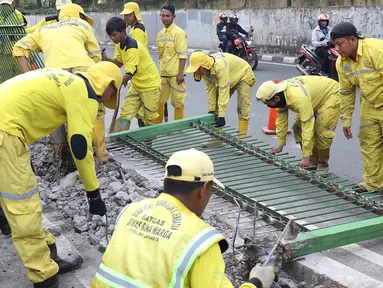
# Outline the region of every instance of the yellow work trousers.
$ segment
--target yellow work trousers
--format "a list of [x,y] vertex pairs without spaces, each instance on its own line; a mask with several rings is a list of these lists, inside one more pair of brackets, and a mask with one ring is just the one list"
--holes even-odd
[[237,107],[238,119],[241,120],[250,120],[251,108],[252,86],[247,83],[249,82],[244,81],[240,81],[240,82],[230,89],[230,97],[235,93],[233,92],[237,91]]
[[160,93],[161,89],[159,88],[153,90],[142,92],[138,91],[131,85],[121,110],[121,118],[125,118],[129,120],[135,117],[139,112],[142,107],[144,113],[143,120],[145,125],[150,125],[155,124],[155,120],[158,116],[157,110],[159,105]]
[[[335,137],[335,132],[339,117],[340,117],[340,104],[335,104],[329,103],[322,108],[315,115],[315,121],[313,135],[313,154],[317,154],[318,151],[325,150],[330,148]],[[294,137],[296,143],[302,143],[302,136],[301,121],[299,117],[297,116],[294,121],[293,126]],[[317,164],[316,162],[312,164]]]
[[174,77],[161,77],[161,91],[159,104],[164,105],[168,100],[170,96],[171,98],[171,105],[175,108],[184,108],[184,103],[186,95],[185,81],[181,84],[179,85],[176,80],[177,76],[172,76]]
[[364,183],[360,183],[369,191],[375,191],[383,188],[383,115],[383,109],[376,109],[363,99],[362,101],[360,111],[360,127],[359,131],[360,149],[364,162],[363,173]]
[[27,270],[27,277],[33,283],[40,283],[58,273],[58,266],[50,257],[50,251],[47,245],[55,244],[55,239],[53,235],[43,229],[42,224],[42,207],[38,192],[37,181],[31,167],[30,152],[28,146],[18,137],[0,131],[0,202],[12,231],[12,240],[18,254]]

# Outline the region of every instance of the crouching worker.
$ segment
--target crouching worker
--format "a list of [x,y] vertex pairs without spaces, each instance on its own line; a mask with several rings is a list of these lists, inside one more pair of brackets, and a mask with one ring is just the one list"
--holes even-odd
[[157,110],[159,103],[161,87],[160,77],[157,69],[147,49],[132,37],[126,34],[126,24],[124,20],[118,17],[113,17],[106,23],[106,31],[112,41],[116,44],[115,49],[115,55],[114,59],[108,58],[104,53],[103,60],[113,62],[119,67],[124,66],[125,74],[123,77],[123,84],[126,85],[128,81],[132,81],[122,108],[120,117],[116,121],[114,131],[117,132],[129,130],[132,118],[136,117],[142,106],[144,109],[144,117],[143,121],[145,126],[155,124],[155,120],[158,116]]
[[[211,196],[214,183],[222,188],[222,184],[214,178],[214,168],[213,163],[207,154],[194,149],[175,152],[167,161],[164,184],[164,192],[156,198],[149,198],[126,206],[121,212],[117,219],[115,229],[94,279],[91,284],[91,288],[128,287],[189,287],[194,288],[233,287],[225,274],[225,265],[222,254],[228,247],[228,242],[221,234],[200,218],[208,203]],[[249,283],[242,284],[241,288],[269,288],[274,280],[274,268],[256,266],[251,270]]]
[[277,109],[276,133],[278,138],[278,146],[271,150],[273,154],[282,152],[283,148],[286,144],[286,139],[288,128],[288,109],[297,113],[293,126],[294,136],[296,143],[300,144],[303,151],[303,156],[299,166],[304,167],[311,167],[308,169],[314,169],[327,171],[330,154],[330,148],[335,135],[335,131],[340,114],[340,104],[339,83],[332,79],[320,76],[299,76],[281,82],[277,84],[272,81],[264,82],[260,87],[257,93],[256,98],[264,103],[269,107]]
[[67,272],[78,268],[82,263],[82,258],[78,257],[71,262],[61,259],[57,254],[57,249],[54,236],[42,228],[42,210],[36,178],[32,170],[30,159],[30,152],[27,144],[31,144],[52,132],[62,124],[67,123],[69,146],[79,174],[83,183],[89,205],[90,213],[103,216],[106,212],[106,208],[99,191],[99,185],[96,175],[92,145],[93,131],[100,102],[110,109],[116,109],[118,93],[122,82],[122,76],[118,67],[111,63],[101,62],[90,67],[87,72],[80,72],[76,75],[60,69],[51,68],[28,72],[8,80],[0,85],[0,157],[1,161],[0,170],[0,202],[12,231],[12,239],[17,252],[27,271],[27,277],[33,283],[35,288],[58,288],[58,274]]

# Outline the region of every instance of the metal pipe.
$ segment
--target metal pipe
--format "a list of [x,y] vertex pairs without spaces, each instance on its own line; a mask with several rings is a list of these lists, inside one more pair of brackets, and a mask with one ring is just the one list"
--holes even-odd
[[[276,200],[284,199],[298,196],[311,194],[314,193],[322,193],[325,191],[321,190],[316,190],[312,191],[303,193],[294,194],[283,196],[277,197],[266,199],[260,199],[256,201],[264,202]],[[258,197],[258,195],[254,195],[256,196],[251,196],[254,197]],[[331,194],[329,194],[325,196],[331,196]],[[276,194],[282,194],[280,193],[273,193]],[[317,198],[316,196],[315,198]],[[313,199],[312,197],[311,199]],[[308,198],[307,200],[309,200]],[[271,203],[270,205],[272,205]]]
[[[324,213],[316,214],[300,218],[296,218],[295,220],[303,220],[311,218],[314,218],[320,216],[332,214],[341,212],[346,211],[357,208],[362,208],[360,207],[355,207],[356,206],[351,203],[347,203],[354,206],[354,207],[351,207],[342,209],[335,211]],[[349,215],[345,215],[344,218],[350,217]],[[333,219],[330,219],[326,221],[330,221]]]
[[[293,214],[284,214],[284,216],[293,216],[291,215],[295,216],[299,214],[305,213],[311,211],[315,211],[325,209],[327,209],[331,207],[337,207],[345,205],[352,205],[352,203],[343,201],[342,203],[336,203],[338,204],[322,207],[314,208],[301,211],[292,213]],[[316,203],[314,204],[319,204],[317,203]],[[341,200],[340,198],[339,200]]]
[[[252,184],[244,187],[252,187],[254,183],[263,182],[261,181],[269,180],[273,180],[273,178],[270,178],[262,177],[262,179],[258,180],[252,180],[240,183],[239,182],[237,186],[235,183],[236,182],[230,181],[228,182],[233,184],[229,184],[226,186],[233,186],[231,187],[241,186],[244,184]],[[281,176],[277,179],[274,180],[280,180],[278,179],[284,178],[291,177],[291,175],[283,175],[285,176]],[[289,180],[284,180],[284,182],[287,182],[296,181],[296,179],[293,179]],[[263,184],[266,185],[277,184],[274,182],[272,182],[270,183]],[[260,184],[259,186],[261,186]]]
[[[298,205],[294,206],[284,206],[277,209],[277,210],[281,210],[286,211],[284,210],[289,210],[301,207],[303,205]],[[304,204],[304,206],[310,206],[319,204],[323,203],[332,202],[335,200],[333,199],[328,199],[330,200],[325,200],[309,204]],[[295,200],[289,202],[285,202],[280,204],[269,205],[275,207],[276,206],[288,203],[295,202]],[[338,197],[340,198],[336,200],[341,200],[346,198],[344,197]],[[333,196],[330,194],[328,195],[325,196]],[[308,200],[312,199],[310,198],[311,199],[306,199]],[[348,203],[350,203],[349,201]]]
[[[257,173],[266,171],[270,171],[280,169],[276,167],[273,167],[273,168],[258,170],[255,171],[253,170],[249,172],[242,172],[245,170],[240,171],[235,171],[240,173],[233,174],[235,175],[229,174],[226,178],[226,176],[221,177],[222,179],[226,179],[226,180],[231,178],[235,178],[239,176],[252,174],[253,175],[255,176]],[[246,170],[250,170],[248,169],[247,169]],[[257,171],[259,172],[256,172]],[[217,174],[218,176],[218,173]]]

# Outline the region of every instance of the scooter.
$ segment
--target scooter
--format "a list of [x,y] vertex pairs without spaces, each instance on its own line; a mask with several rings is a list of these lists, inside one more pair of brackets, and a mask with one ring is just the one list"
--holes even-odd
[[329,54],[329,59],[331,63],[330,68],[330,73],[329,75],[322,70],[321,65],[321,61],[320,57],[316,53],[314,47],[307,45],[303,44],[300,50],[301,54],[298,59],[299,61],[296,67],[299,72],[303,75],[316,75],[321,76],[328,77],[337,81],[339,81],[338,76],[336,69],[336,61],[340,54],[333,48],[329,46],[328,48]]
[[[249,35],[244,38],[240,36],[237,34],[233,34],[233,50],[231,53],[247,61],[252,68],[252,70],[255,70],[258,64],[258,57],[256,52],[256,48],[254,44],[252,44],[253,36],[253,34],[252,34],[254,30],[251,25],[251,27]],[[221,41],[219,45],[219,49],[222,53],[222,42]]]

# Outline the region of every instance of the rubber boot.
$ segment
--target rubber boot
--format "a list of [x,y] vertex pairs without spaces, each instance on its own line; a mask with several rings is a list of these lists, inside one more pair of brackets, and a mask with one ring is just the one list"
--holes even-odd
[[163,122],[164,112],[164,104],[160,104],[158,108],[158,112],[159,116],[156,118],[155,123],[158,124],[159,124]]
[[99,162],[105,162],[113,158],[113,154],[110,153],[106,150],[105,145],[105,125],[104,120],[98,119],[97,119],[95,123],[94,130],[94,139],[93,141],[95,146],[95,150],[96,156]]
[[175,108],[174,113],[174,120],[178,120],[183,119],[184,115],[184,107],[180,108]]
[[3,235],[10,235],[11,233],[11,229],[4,213],[3,209],[0,206],[0,229]]
[[248,129],[249,121],[247,120],[239,120],[239,126],[238,124],[239,129],[240,139],[245,137],[247,133]]
[[167,103],[165,103],[164,108],[164,122],[168,122],[168,107]]
[[309,158],[309,167],[304,168],[309,171],[315,171],[317,169],[319,161],[319,157],[318,150],[314,147],[312,151],[312,155]]
[[74,260],[70,261],[65,260],[58,256],[56,243],[53,244],[48,246],[50,250],[50,255],[51,259],[55,261],[59,267],[58,275],[59,274],[66,273],[77,269],[81,266],[83,262],[83,258],[81,256],[77,256]]
[[329,168],[329,164],[328,163],[330,156],[330,149],[321,149],[323,150],[318,150],[318,154],[319,158],[317,170],[318,170],[322,171],[327,172]]
[[132,121],[125,118],[121,118],[120,116],[115,122],[115,123],[114,127],[113,132],[117,132],[128,131],[130,128],[131,122]]
[[48,279],[42,282],[38,283],[34,283],[34,288],[58,288],[58,274],[55,274],[55,275]]
[[141,127],[139,128],[144,127],[145,127],[144,121],[142,119],[138,119],[138,127]]

